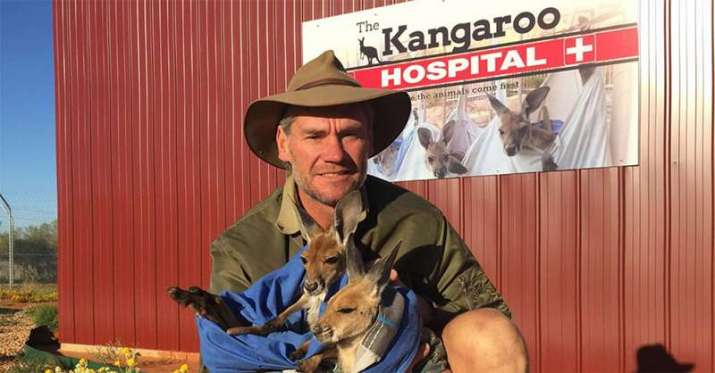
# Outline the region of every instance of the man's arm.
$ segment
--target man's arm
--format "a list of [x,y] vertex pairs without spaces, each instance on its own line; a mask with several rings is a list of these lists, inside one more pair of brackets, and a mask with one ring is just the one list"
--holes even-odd
[[431,329],[438,332],[451,320],[458,315],[470,310],[485,308],[495,308],[509,318],[511,314],[501,295],[489,280],[465,243],[447,221],[443,214],[435,208],[427,213],[421,213],[403,220],[397,230],[399,238],[392,237],[391,240],[403,240],[411,250],[398,260],[398,269],[400,280],[415,291],[425,301],[420,304],[421,314]]
[[496,289],[484,272],[463,240],[451,226],[442,214],[440,220],[442,239],[438,245],[444,248],[442,259],[437,269],[437,273],[442,275],[435,278],[437,289],[448,302],[437,308],[442,311],[456,315],[464,311],[487,307],[497,309],[510,318],[511,313],[502,296]]
[[229,246],[221,236],[211,243],[210,251],[212,262],[212,269],[210,283],[210,292],[216,294],[226,290],[235,291],[242,291],[249,287],[251,282],[248,274],[244,267],[243,260],[238,257],[239,251],[237,248]]

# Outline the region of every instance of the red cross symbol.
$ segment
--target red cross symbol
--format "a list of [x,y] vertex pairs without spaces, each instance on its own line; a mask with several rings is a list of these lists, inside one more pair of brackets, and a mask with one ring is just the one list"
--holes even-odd
[[588,35],[586,36],[580,36],[566,39],[564,42],[565,63],[568,65],[575,64],[579,64],[593,61],[595,57],[595,52],[594,35]]

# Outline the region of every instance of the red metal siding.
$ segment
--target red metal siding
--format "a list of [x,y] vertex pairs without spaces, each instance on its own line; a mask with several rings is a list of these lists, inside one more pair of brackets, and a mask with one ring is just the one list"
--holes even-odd
[[[100,344],[112,341],[148,348],[194,351],[198,348],[191,312],[178,309],[164,294],[168,285],[207,285],[210,272],[209,244],[213,238],[283,181],[283,171],[267,166],[251,154],[243,140],[242,118],[249,101],[284,89],[301,60],[301,22],[394,3],[390,1],[147,1],[103,1],[57,0],[54,6],[59,224],[60,335],[64,343]],[[437,204],[463,236],[493,281],[502,290],[526,339],[534,371],[635,371],[638,348],[659,342],[680,361],[694,363],[697,371],[715,371],[713,200],[713,1],[641,1],[641,9],[640,109],[640,163],[638,167],[411,182],[401,184]]]

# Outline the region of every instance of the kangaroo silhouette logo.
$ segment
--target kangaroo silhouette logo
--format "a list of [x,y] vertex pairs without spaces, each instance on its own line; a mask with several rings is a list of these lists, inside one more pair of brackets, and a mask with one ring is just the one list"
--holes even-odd
[[378,65],[381,62],[378,57],[378,53],[376,48],[371,46],[365,46],[364,43],[364,37],[360,39],[358,39],[358,40],[360,44],[361,60],[362,59],[366,56],[368,60],[368,64],[370,67],[373,63],[372,64],[373,59],[377,61]]

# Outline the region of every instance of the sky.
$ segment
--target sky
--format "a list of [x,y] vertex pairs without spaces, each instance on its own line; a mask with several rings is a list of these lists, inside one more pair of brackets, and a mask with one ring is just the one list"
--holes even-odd
[[[16,226],[24,226],[38,224],[56,219],[57,213],[56,149],[55,140],[55,113],[51,2],[42,0],[0,0],[0,192],[8,201],[12,208]],[[6,213],[0,207],[0,232],[8,231],[8,222]]]

